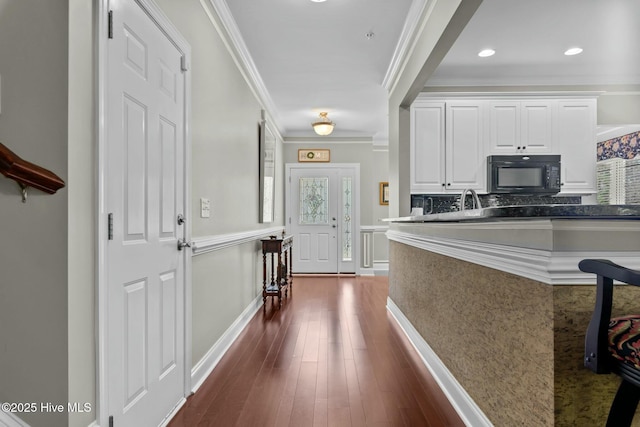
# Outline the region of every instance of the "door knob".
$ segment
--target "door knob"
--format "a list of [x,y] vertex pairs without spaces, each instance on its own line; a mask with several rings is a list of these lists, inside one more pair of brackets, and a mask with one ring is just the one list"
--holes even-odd
[[183,214],[178,214],[177,219],[177,224],[179,225],[183,225],[186,221],[186,220]]
[[177,246],[178,250],[181,251],[186,247],[191,247],[191,242],[188,242],[184,239],[178,239]]

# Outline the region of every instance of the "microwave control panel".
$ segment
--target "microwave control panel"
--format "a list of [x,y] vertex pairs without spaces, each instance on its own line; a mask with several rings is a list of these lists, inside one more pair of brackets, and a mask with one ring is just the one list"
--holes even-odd
[[547,168],[547,182],[550,188],[556,189],[560,189],[561,184],[560,181],[560,168],[557,166],[551,166]]

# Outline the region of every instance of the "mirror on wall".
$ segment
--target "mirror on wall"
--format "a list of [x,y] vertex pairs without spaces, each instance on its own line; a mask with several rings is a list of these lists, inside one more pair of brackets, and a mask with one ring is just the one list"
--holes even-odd
[[259,129],[259,148],[260,152],[259,161],[259,171],[260,187],[259,204],[260,208],[259,217],[261,223],[269,223],[274,221],[274,211],[276,156],[276,140],[275,136],[268,126],[266,121],[262,119]]

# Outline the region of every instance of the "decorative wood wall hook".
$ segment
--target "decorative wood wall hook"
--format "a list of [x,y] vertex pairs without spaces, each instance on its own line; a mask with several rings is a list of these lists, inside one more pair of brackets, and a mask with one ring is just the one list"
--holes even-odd
[[27,188],[32,187],[53,195],[56,191],[65,186],[65,182],[54,173],[44,168],[24,160],[14,153],[0,142],[0,173],[7,177],[16,181],[20,187],[22,195],[22,201],[26,203],[27,193]]

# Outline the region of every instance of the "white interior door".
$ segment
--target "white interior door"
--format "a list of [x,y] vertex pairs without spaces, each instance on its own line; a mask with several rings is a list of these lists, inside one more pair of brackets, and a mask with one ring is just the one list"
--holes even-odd
[[357,260],[354,236],[358,236],[358,203],[359,169],[358,165],[341,165],[321,166],[287,165],[288,185],[287,219],[290,232],[294,237],[293,263],[292,271],[296,273],[326,273],[357,272]]
[[178,240],[185,236],[184,225],[177,221],[178,215],[184,213],[185,203],[185,84],[181,64],[182,54],[141,6],[135,0],[111,0],[108,7],[113,11],[113,37],[107,43],[106,166],[106,210],[111,213],[112,235],[106,243],[107,325],[107,344],[106,355],[108,410],[115,426],[159,426],[184,397],[185,377],[185,251],[178,250]]

